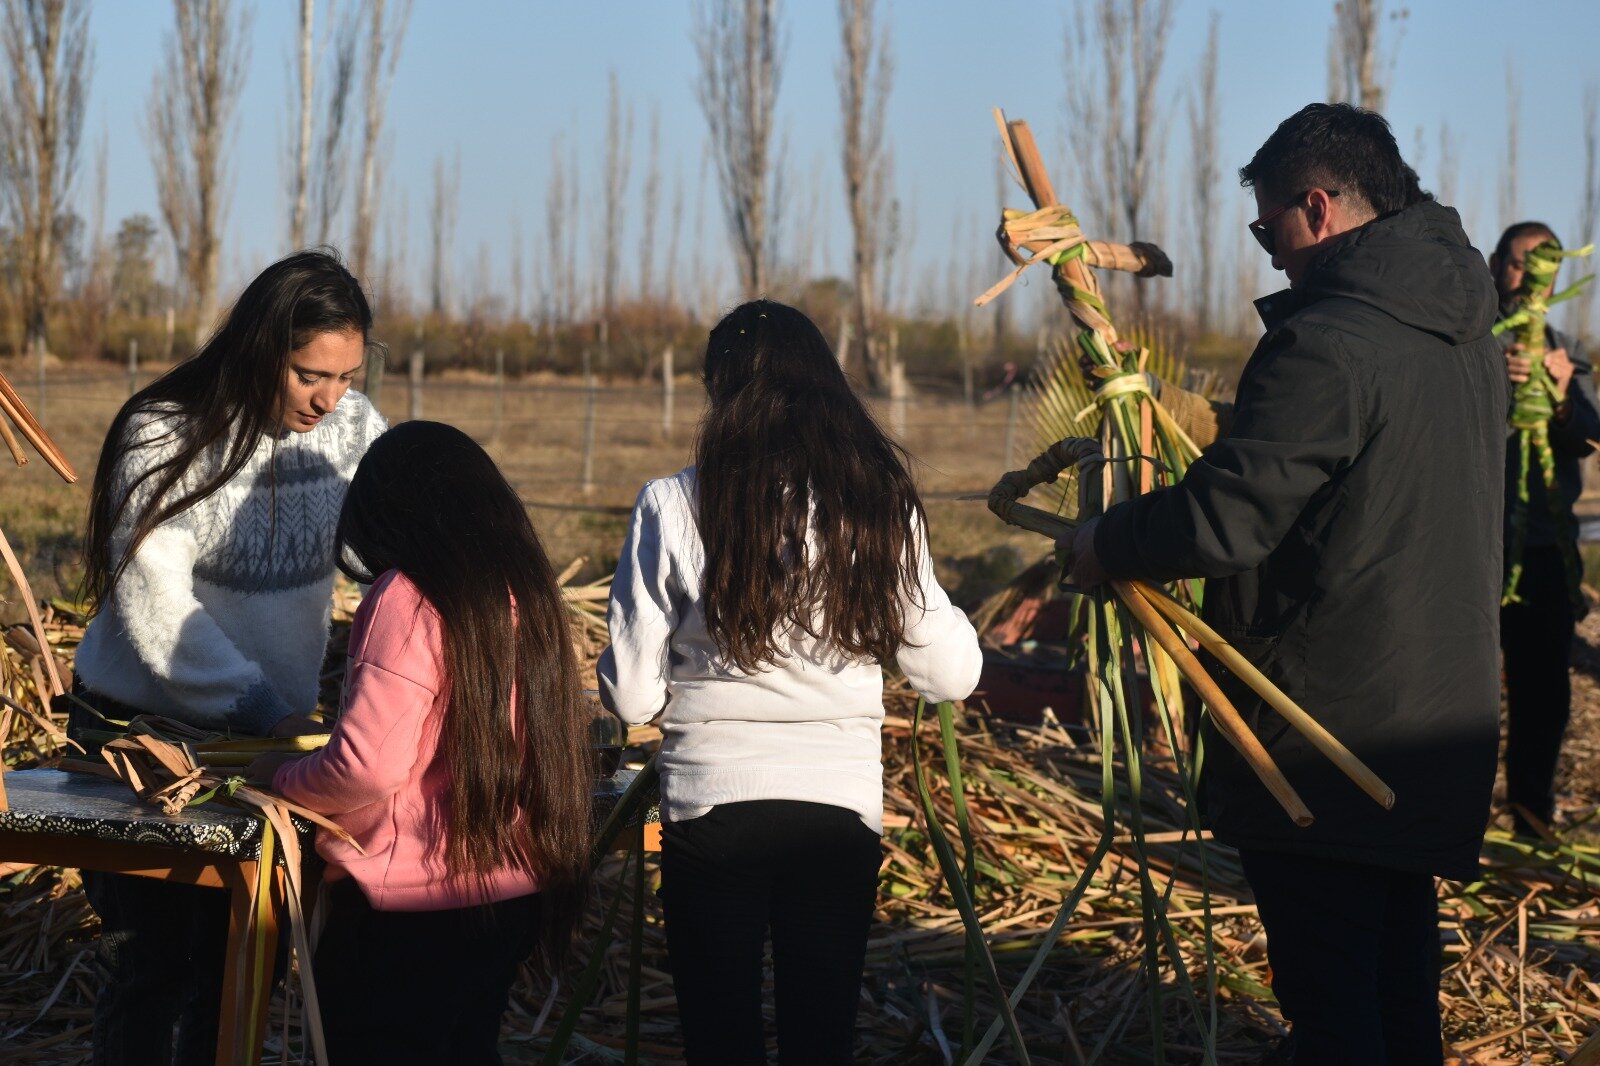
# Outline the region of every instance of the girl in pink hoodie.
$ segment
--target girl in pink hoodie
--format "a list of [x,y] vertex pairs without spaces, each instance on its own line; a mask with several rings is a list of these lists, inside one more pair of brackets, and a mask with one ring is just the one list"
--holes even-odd
[[325,749],[303,758],[263,757],[251,772],[291,801],[333,817],[360,848],[319,831],[317,850],[327,862],[332,909],[314,961],[330,1060],[334,1062],[495,1063],[500,1018],[519,965],[535,951],[551,966],[560,960],[580,916],[589,858],[592,763],[578,670],[556,575],[517,495],[482,449],[461,431],[438,423],[408,422],[379,437],[357,468],[340,518],[336,542],[343,571],[372,586],[354,620],[343,709]]

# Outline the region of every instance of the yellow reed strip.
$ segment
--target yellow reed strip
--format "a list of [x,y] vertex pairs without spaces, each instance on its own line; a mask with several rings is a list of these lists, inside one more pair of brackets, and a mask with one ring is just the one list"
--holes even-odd
[[1208,708],[1214,723],[1250,766],[1260,780],[1298,827],[1311,826],[1314,817],[1256,736],[1252,733],[1235,708],[1184,642],[1132,582],[1112,581],[1112,585],[1117,594],[1147,633],[1167,654],[1189,681]]
[[1129,583],[1173,624],[1191,634],[1226,667],[1242,680],[1376,802],[1386,809],[1392,809],[1395,801],[1394,791],[1309,714],[1285,694],[1223,638],[1197,616],[1169,597],[1141,582]]

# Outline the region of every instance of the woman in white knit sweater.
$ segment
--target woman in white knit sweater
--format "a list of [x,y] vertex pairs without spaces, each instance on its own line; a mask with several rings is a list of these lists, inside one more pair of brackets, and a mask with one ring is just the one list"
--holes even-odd
[[[366,448],[386,427],[371,405],[349,386],[363,365],[372,315],[360,285],[333,255],[313,250],[296,254],[269,267],[248,286],[217,333],[196,354],[131,398],[113,420],[96,470],[85,547],[87,598],[97,606],[77,655],[75,730],[119,722],[139,713],[159,713],[208,729],[243,735],[283,735],[311,730],[328,627],[335,528],[349,480]],[[227,921],[225,900],[215,891],[118,875],[85,875],[89,898],[102,920],[100,955],[109,981],[97,999],[94,1023],[95,1063],[213,1062]]]
[[710,403],[696,446],[694,466],[643,488],[613,582],[609,619],[612,643],[599,665],[602,700],[630,723],[660,718],[664,904],[670,961],[690,1063],[765,1063],[761,1002],[763,941],[771,930],[780,1060],[816,1066],[850,1062],[856,1006],[878,879],[883,806],[880,728],[883,716],[881,663],[894,660],[919,692],[933,701],[966,697],[976,684],[982,662],[974,629],[938,586],[928,557],[924,514],[901,449],[885,437],[848,384],[824,338],[805,315],[787,306],[758,300],[733,310],[710,334],[703,374]]

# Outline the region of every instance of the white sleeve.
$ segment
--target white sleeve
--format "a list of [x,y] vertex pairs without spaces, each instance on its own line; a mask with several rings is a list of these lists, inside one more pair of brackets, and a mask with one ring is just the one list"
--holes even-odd
[[919,524],[912,547],[917,559],[916,572],[920,590],[910,590],[904,595],[905,641],[896,657],[899,666],[914,689],[930,703],[964,699],[977,687],[982,667],[982,654],[975,629],[962,611],[953,605],[935,577],[928,548],[925,528]]
[[663,522],[651,485],[646,486],[637,500],[612,582],[608,616],[611,643],[596,666],[602,703],[625,721],[636,725],[650,721],[665,708],[668,694],[670,643],[678,621],[677,609],[669,589],[671,562],[663,542]]

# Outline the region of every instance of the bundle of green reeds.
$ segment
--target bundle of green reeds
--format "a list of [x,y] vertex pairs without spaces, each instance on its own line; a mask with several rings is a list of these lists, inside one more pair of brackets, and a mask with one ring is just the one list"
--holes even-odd
[[[1180,1000],[1202,1034],[1204,1060],[1215,1061],[1215,1016],[1217,975],[1202,861],[1204,990],[1196,991],[1149,860],[1141,801],[1149,711],[1178,766],[1189,834],[1200,836],[1194,796],[1200,751],[1190,752],[1182,737],[1180,673],[1203,701],[1220,733],[1239,750],[1292,821],[1304,827],[1313,816],[1191,650],[1187,639],[1196,639],[1257,691],[1378,802],[1391,807],[1394,795],[1366,767],[1199,620],[1189,607],[1199,604],[1199,585],[1183,583],[1162,591],[1131,581],[1088,592],[1082,602],[1088,708],[1099,748],[1104,829],[1089,867],[1097,867],[1116,837],[1119,794],[1128,794],[1129,836],[1144,925],[1142,968],[1151,1019],[1165,1015],[1163,970],[1170,974]],[[1018,502],[1032,489],[1074,472],[1077,520],[1100,514],[1114,503],[1179,480],[1199,451],[1152,394],[1148,377],[1149,349],[1121,339],[1090,266],[1102,264],[1146,274],[1171,273],[1165,257],[1150,245],[1109,246],[1086,239],[1069,211],[1058,204],[1030,132],[1024,122],[1007,122],[996,112],[1006,152],[1037,209],[1031,213],[1007,211],[1000,233],[1001,244],[1019,267],[978,301],[991,299],[1032,262],[1048,262],[1057,287],[1079,329],[1075,345],[1083,365],[1097,380],[1091,403],[1071,412],[1072,387],[1041,394],[1040,405],[1053,418],[1079,423],[1098,410],[1099,422],[1094,438],[1076,434],[1053,443],[1025,469],[1004,475],[989,496],[989,507],[1003,520],[1057,539],[1076,527],[1065,515],[1071,492],[1062,492],[1056,514]],[[1025,992],[1044,962],[1049,942],[1036,955],[1009,996],[995,995],[1000,1016],[977,1043],[963,1043],[963,1061],[982,1061],[1004,1027],[1021,1061],[1028,1059],[1009,1003]],[[944,860],[945,849],[939,849],[945,876],[967,923],[969,944],[982,948],[982,930],[970,898],[969,873]],[[1052,925],[1050,941],[1060,935],[1090,884],[1087,871],[1070,890]],[[1153,708],[1146,708],[1135,679],[1141,660],[1152,680]],[[1152,1026],[1154,1061],[1167,1061],[1163,1026]],[[954,734],[945,729],[946,762],[956,765]],[[929,834],[941,835],[929,809]],[[958,827],[968,829],[958,807]]]
[[1537,459],[1544,495],[1554,523],[1566,573],[1569,598],[1580,616],[1588,609],[1581,590],[1582,566],[1566,507],[1560,496],[1548,428],[1558,405],[1565,400],[1544,363],[1548,351],[1546,321],[1550,307],[1576,295],[1594,276],[1589,274],[1558,294],[1551,294],[1561,260],[1589,255],[1594,245],[1565,252],[1558,241],[1550,237],[1525,254],[1523,276],[1514,298],[1515,310],[1492,328],[1495,335],[1511,331],[1530,363],[1529,378],[1515,389],[1509,424],[1515,434],[1519,458],[1517,492],[1511,515],[1511,539],[1508,548],[1509,561],[1503,591],[1503,605],[1520,602],[1519,592],[1529,519],[1531,466]]

